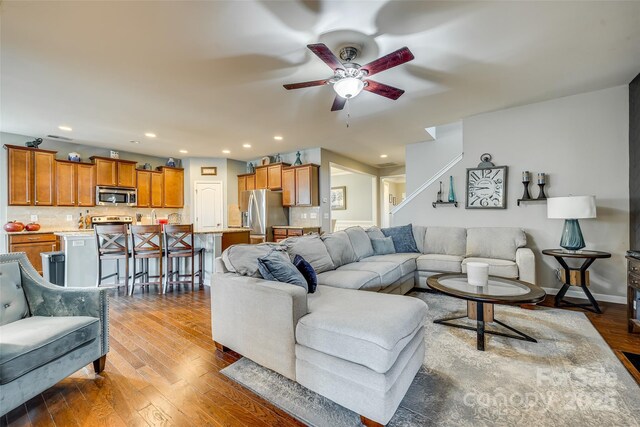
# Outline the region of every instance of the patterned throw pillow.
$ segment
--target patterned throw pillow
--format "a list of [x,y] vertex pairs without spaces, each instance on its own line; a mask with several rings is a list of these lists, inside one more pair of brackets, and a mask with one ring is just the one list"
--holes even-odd
[[308,293],[314,293],[317,287],[317,276],[315,271],[311,264],[306,261],[302,256],[296,255],[293,262],[295,266],[300,272],[305,279],[307,283],[308,289]]
[[384,236],[392,238],[395,248],[395,253],[417,253],[419,252],[413,235],[412,224],[407,225],[380,229],[384,235]]

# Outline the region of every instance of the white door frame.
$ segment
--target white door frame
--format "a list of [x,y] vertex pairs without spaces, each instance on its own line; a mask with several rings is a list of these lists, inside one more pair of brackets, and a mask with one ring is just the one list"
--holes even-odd
[[219,184],[221,188],[222,192],[221,208],[221,221],[222,227],[226,226],[225,212],[226,208],[226,187],[223,181],[219,180],[212,181],[206,180],[201,180],[197,181],[193,181],[193,201],[191,211],[191,221],[194,225],[194,230],[197,229],[196,213],[197,207],[197,188],[199,184]]
[[[378,224],[379,209],[380,205],[379,186],[379,181],[377,176],[372,174],[355,169],[347,167],[335,162],[329,162],[329,190],[333,184],[332,184],[331,180],[331,168],[334,167],[352,172],[357,174],[364,175],[371,177],[372,183],[372,221],[374,224]],[[329,206],[329,220],[331,224],[332,217],[331,210]]]

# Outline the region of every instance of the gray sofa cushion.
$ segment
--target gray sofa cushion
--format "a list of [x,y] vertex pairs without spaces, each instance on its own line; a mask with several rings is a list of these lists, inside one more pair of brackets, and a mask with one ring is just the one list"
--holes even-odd
[[516,261],[516,249],[526,246],[526,236],[523,230],[518,228],[498,227],[482,227],[480,228],[469,228],[467,231],[467,236],[466,257],[475,257],[497,259]]
[[256,277],[261,277],[258,268],[258,258],[268,255],[275,247],[284,250],[283,246],[271,243],[264,243],[255,245],[245,244],[234,245],[226,249],[221,256],[226,269],[230,272],[245,276]]
[[381,239],[386,237],[379,227],[375,226],[371,227],[366,230],[366,233],[370,239],[378,238]]
[[335,268],[347,264],[358,261],[358,258],[352,246],[351,241],[348,235],[345,231],[339,231],[334,233],[324,234],[321,238],[325,245]]
[[291,258],[294,258],[296,254],[302,256],[306,261],[310,263],[316,272],[319,273],[335,269],[335,267],[331,257],[325,245],[317,234],[297,237],[292,237],[287,239],[282,242],[285,246]]
[[466,264],[469,262],[480,262],[489,264],[489,275],[510,278],[519,278],[519,272],[518,267],[515,262],[508,260],[473,257],[464,259],[461,265],[462,273],[467,273]]
[[403,349],[422,328],[428,308],[424,302],[416,298],[367,292],[356,292],[337,288],[321,287],[317,293],[308,297],[309,313],[300,319],[296,328],[296,339],[297,343],[323,353],[362,365],[379,373],[385,373],[390,369]]
[[401,276],[408,274],[416,270],[416,258],[421,255],[417,253],[399,253],[397,254],[381,255],[377,255],[370,257],[362,259],[361,262],[390,262],[399,265],[401,272]]
[[451,273],[461,273],[461,264],[463,260],[462,256],[435,254],[426,254],[418,257],[416,261],[418,271],[444,272]]
[[20,270],[18,262],[7,262],[0,265],[0,326],[25,318],[29,315],[29,311],[27,301],[22,286],[22,282]]
[[393,240],[396,253],[417,253],[418,251],[413,233],[412,224],[406,224],[408,225],[385,228],[381,230],[386,237],[391,237]]
[[467,243],[466,239],[467,233],[466,228],[454,227],[427,227],[424,242],[423,253],[428,254],[438,254],[464,256],[466,251]]
[[341,270],[333,270],[322,273],[317,276],[319,285],[323,285],[328,286],[346,289],[352,289],[372,291],[378,291],[381,287],[381,279],[379,274],[371,271]]
[[376,255],[380,255],[393,254],[396,252],[393,240],[391,237],[386,237],[384,238],[373,238],[369,241],[371,241],[375,256]]
[[6,384],[21,376],[62,356],[100,336],[100,324],[98,318],[82,316],[46,317],[34,316],[0,326],[0,384]]
[[359,260],[366,257],[372,256],[374,253],[370,238],[362,227],[357,226],[353,227],[350,227],[344,230],[348,235],[355,253],[358,259]]
[[424,246],[425,238],[427,227],[425,226],[417,225],[413,224],[412,226],[413,230],[413,234],[416,244],[417,249],[420,253],[424,253]]
[[402,277],[400,265],[390,262],[384,262],[380,261],[375,263],[369,262],[359,262],[345,265],[338,268],[338,271],[364,271],[373,272],[379,275],[381,281],[381,285],[383,288],[392,284]]

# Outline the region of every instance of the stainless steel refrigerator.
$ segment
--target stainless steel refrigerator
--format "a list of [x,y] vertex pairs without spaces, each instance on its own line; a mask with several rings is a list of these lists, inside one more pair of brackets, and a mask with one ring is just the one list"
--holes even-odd
[[288,208],[283,207],[282,198],[282,193],[264,189],[259,190],[248,190],[241,193],[240,207],[245,225],[251,228],[251,235],[257,237],[264,237],[264,241],[273,241],[273,226],[279,226],[288,225]]

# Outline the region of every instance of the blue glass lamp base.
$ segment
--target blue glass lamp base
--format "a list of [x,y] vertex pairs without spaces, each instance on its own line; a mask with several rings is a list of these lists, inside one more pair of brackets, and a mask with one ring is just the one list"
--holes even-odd
[[571,251],[576,251],[581,249],[585,247],[585,243],[583,237],[579,223],[577,219],[566,219],[565,221],[561,239],[560,246],[566,250]]

